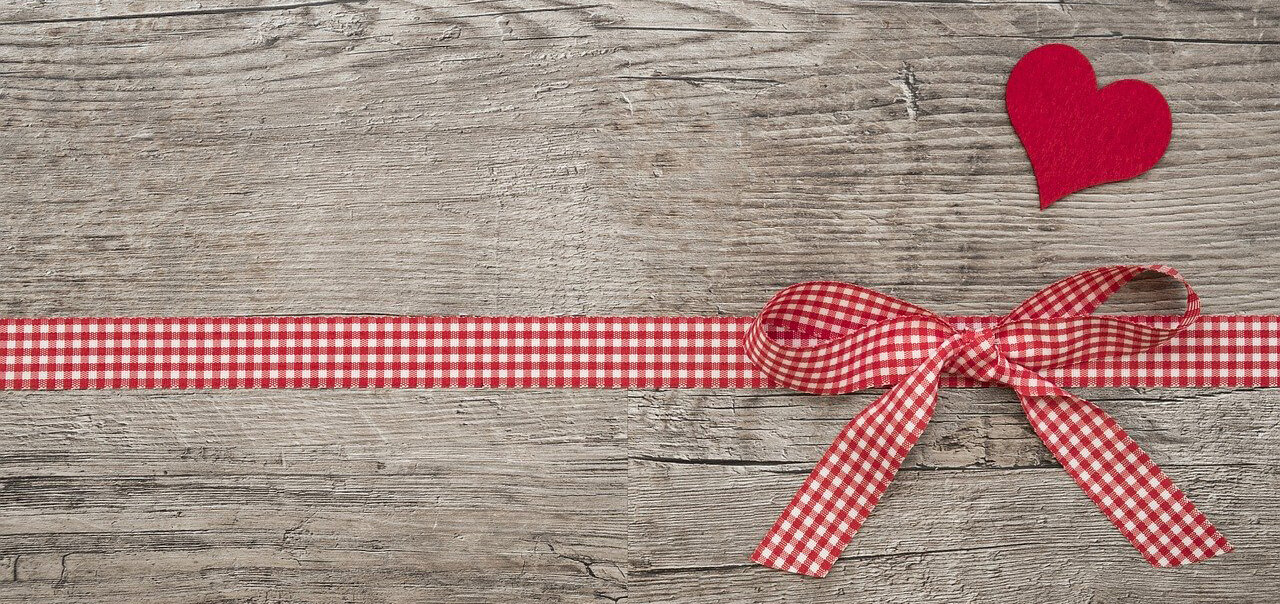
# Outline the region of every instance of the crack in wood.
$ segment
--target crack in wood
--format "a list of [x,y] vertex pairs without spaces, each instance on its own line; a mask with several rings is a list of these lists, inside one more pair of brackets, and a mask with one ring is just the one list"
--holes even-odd
[[314,1],[258,6],[232,7],[216,7],[212,8],[134,13],[109,15],[21,20],[0,22],[0,26],[48,24],[98,22],[159,18],[252,13],[284,11],[319,6],[345,4],[364,4],[369,0],[312,0]]
[[709,33],[786,34],[786,35],[815,33],[812,31],[803,31],[760,29],[716,28],[692,27],[662,26],[634,26],[612,25],[595,25],[595,29],[606,30],[660,31],[676,32]]
[[654,75],[650,76],[617,76],[616,79],[627,80],[659,80],[682,81],[691,83],[716,82],[734,83],[735,82],[758,83],[773,85],[783,85],[782,81],[765,78],[736,77],[718,76],[677,76]]
[[1184,44],[1225,45],[1258,46],[1271,46],[1280,45],[1280,40],[1247,40],[1212,38],[1168,37],[1137,35],[1118,33],[1101,34],[1043,35],[1032,36],[1028,35],[970,34],[947,34],[942,37],[969,39],[1007,39],[1037,41],[1108,39]]
[[505,11],[498,11],[483,13],[466,14],[451,16],[450,19],[474,18],[513,15],[519,14],[540,13],[579,10],[583,10],[595,8],[599,8],[606,5],[598,4],[582,4],[578,5],[570,5],[540,8],[524,9]]
[[[979,552],[997,550],[1004,550],[1035,546],[1043,546],[1043,543],[1031,541],[1021,541],[983,546],[930,549],[914,551],[890,552],[878,554],[848,555],[841,555],[839,561],[861,561],[907,557],[924,557],[942,554]],[[661,567],[633,570],[634,575],[654,575],[735,571],[753,568],[766,568],[754,563],[690,566]]]
[[902,67],[898,72],[898,77],[893,80],[903,93],[894,101],[902,101],[905,105],[908,119],[913,122],[918,121],[920,113],[920,94],[919,85],[915,71],[909,63],[903,62]]

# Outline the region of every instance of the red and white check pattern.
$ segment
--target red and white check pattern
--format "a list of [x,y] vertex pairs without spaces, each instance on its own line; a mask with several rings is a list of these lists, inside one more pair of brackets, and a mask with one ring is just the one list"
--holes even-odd
[[[1161,376],[1187,377],[1188,361],[1196,366],[1196,382],[1207,372],[1194,350],[1169,353],[1170,343],[1193,328],[1199,318],[1199,300],[1188,285],[1186,313],[1161,320],[1092,315],[1099,305],[1134,276],[1152,270],[1185,282],[1174,269],[1162,266],[1118,266],[1090,270],[1052,284],[994,323],[949,320],[867,288],[836,282],[804,283],[782,290],[767,305],[745,335],[746,350],[762,371],[777,383],[806,392],[837,394],[877,385],[894,385],[844,427],[751,557],[766,566],[808,575],[824,576],[876,504],[933,414],[938,389],[947,375],[978,383],[1007,385],[1017,393],[1036,432],[1076,482],[1151,564],[1174,567],[1229,551],[1232,547],[1114,420],[1100,408],[1063,390],[1053,376],[1063,369],[1124,357],[1120,366],[1093,367],[1079,374],[1106,380],[1121,370],[1140,377],[1143,370],[1157,370]],[[1266,357],[1261,370],[1273,386],[1280,332],[1274,331],[1217,345]],[[1258,321],[1274,330],[1274,317]]]
[[[741,344],[754,318],[564,317],[346,317],[186,318],[0,318],[0,390],[140,388],[218,389],[229,388],[564,388],[770,388],[779,386],[749,360]],[[1280,387],[1280,316],[1205,316],[1166,343],[1136,355],[1083,359],[1079,364],[1039,369],[1040,375],[1062,387]],[[996,327],[999,317],[947,317],[954,328],[975,332]],[[858,382],[870,386],[895,384],[906,372],[878,369],[875,378]],[[942,386],[963,387],[984,385],[962,374],[944,374]],[[1177,323],[1177,317],[1127,317],[1135,321],[1164,328]]]
[[700,387],[733,388],[764,387],[766,383],[742,351],[741,337],[751,319],[729,318],[589,317],[357,317],[175,318],[56,318],[0,319],[0,389],[176,388],[181,389],[255,388],[693,388]]

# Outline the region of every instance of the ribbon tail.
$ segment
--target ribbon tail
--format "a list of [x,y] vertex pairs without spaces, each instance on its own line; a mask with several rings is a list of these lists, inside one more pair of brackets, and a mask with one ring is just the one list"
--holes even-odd
[[945,351],[939,351],[860,413],[847,424],[824,454],[752,555],[751,560],[763,565],[794,573],[818,577],[824,577],[875,506],[930,420],[936,403],[940,373],[946,358]]
[[1232,546],[1109,414],[1093,404],[1053,386],[1047,391],[1026,392],[1017,388],[1024,409],[1035,431],[1069,474],[1147,561],[1158,567],[1171,567],[1203,560],[1231,551]]

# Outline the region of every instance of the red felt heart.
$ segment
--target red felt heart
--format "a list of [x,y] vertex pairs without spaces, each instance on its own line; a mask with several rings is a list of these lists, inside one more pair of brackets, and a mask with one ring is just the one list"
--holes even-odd
[[1153,85],[1137,80],[1121,80],[1098,89],[1094,71],[1088,59],[1074,48],[1059,43],[1040,47],[1026,54],[1011,71],[1006,90],[1006,109],[1013,127],[1027,152],[1038,184],[1041,210],[1070,193],[1092,186],[1135,177],[1152,168],[1159,160],[1170,142],[1172,126],[1170,109],[1164,97]]

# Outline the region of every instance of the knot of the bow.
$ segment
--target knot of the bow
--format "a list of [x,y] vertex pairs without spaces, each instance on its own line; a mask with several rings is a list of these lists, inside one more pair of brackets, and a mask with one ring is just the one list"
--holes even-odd
[[933,312],[882,293],[853,284],[825,281],[802,283],[783,289],[770,300],[748,329],[743,348],[757,367],[779,385],[816,394],[840,394],[866,388],[896,384],[935,354],[947,355],[947,373],[966,375],[980,381],[1000,381],[1001,361],[1035,372],[1043,369],[1067,366],[1102,357],[1127,355],[1146,350],[1166,342],[1199,318],[1198,298],[1188,285],[1186,312],[1172,324],[1092,314],[1102,303],[1136,275],[1149,271],[1165,274],[1186,285],[1179,272],[1168,266],[1113,266],[1086,271],[1047,286],[987,329],[965,330]]
[[766,566],[823,577],[875,505],[931,418],[942,374],[951,374],[977,382],[1007,384],[1017,393],[1033,429],[1066,470],[1150,563],[1166,567],[1204,559],[1231,550],[1228,543],[1105,411],[1049,382],[1039,372],[1099,358],[1138,353],[1166,342],[1199,318],[1198,298],[1187,285],[1187,307],[1183,316],[1136,319],[1092,314],[1113,293],[1143,271],[1159,272],[1187,284],[1174,269],[1163,266],[1116,266],[1085,271],[1044,288],[1003,318],[979,321],[948,320],[922,308],[866,288],[839,282],[807,282],[781,290],[765,307],[745,333],[744,348],[757,367],[779,385],[811,393],[838,394],[875,386],[894,386],[855,416],[837,437],[751,557]]
[[[961,330],[952,337],[955,341],[943,370],[948,373],[967,376],[978,382],[1000,382],[1002,376],[1006,374],[1009,361],[1001,349],[992,330],[988,329],[979,330]],[[944,342],[943,348],[947,347]]]

